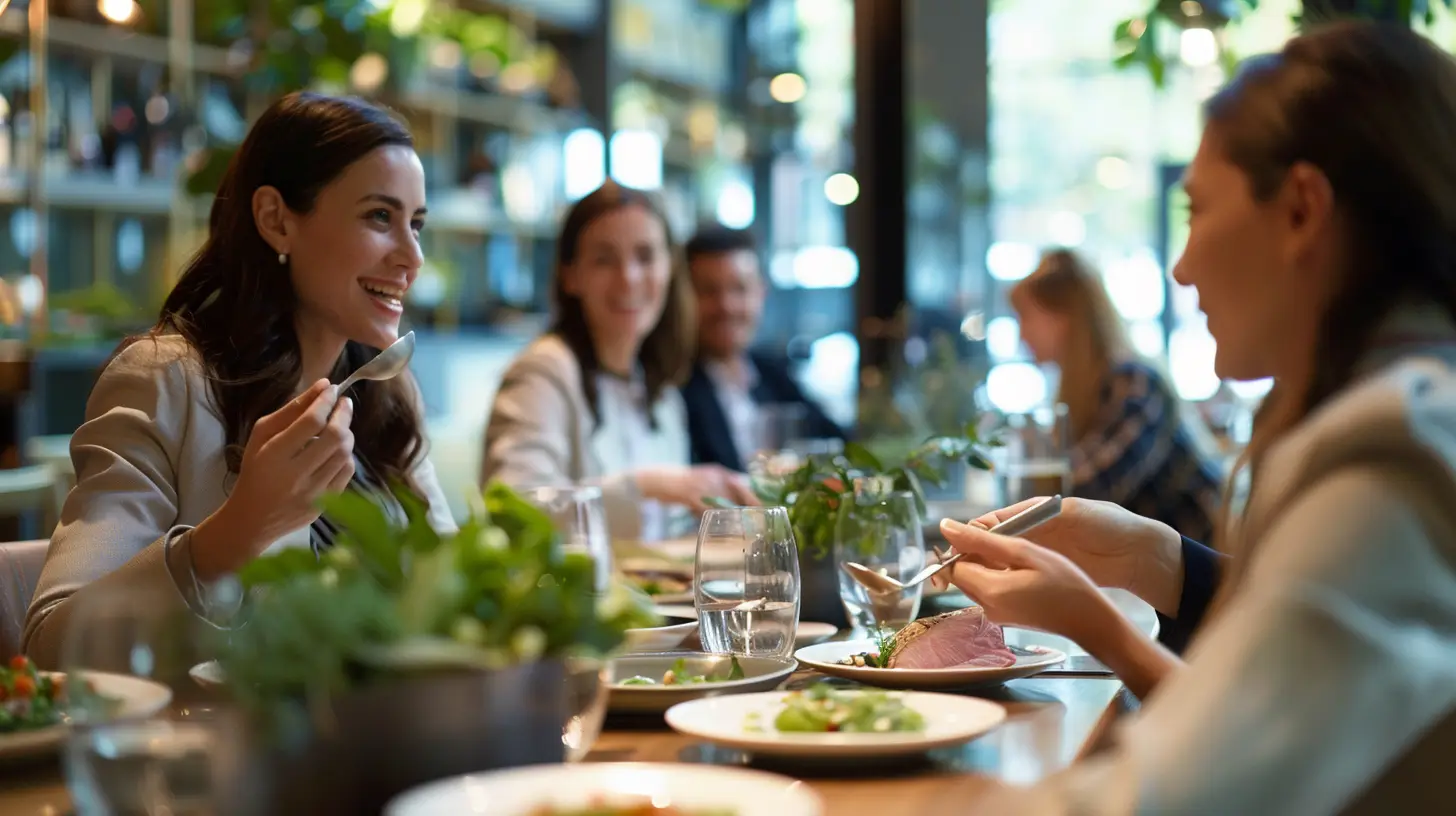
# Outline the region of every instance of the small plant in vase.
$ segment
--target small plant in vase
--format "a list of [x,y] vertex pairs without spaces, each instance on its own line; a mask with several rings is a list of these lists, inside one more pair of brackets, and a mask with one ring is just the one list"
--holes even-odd
[[753,484],[756,495],[766,505],[786,507],[800,551],[802,591],[800,617],[843,626],[849,624],[840,600],[833,550],[838,529],[843,528],[860,506],[878,506],[878,502],[860,499],[902,492],[912,495],[919,518],[926,518],[925,487],[941,486],[951,475],[951,468],[960,463],[985,471],[992,467],[985,450],[995,443],[983,441],[974,425],[967,425],[960,435],[931,437],[898,461],[886,461],[858,443],[847,443],[841,454],[809,456],[789,465],[781,456],[756,463]]
[[219,660],[230,693],[251,727],[250,774],[242,774],[247,795],[262,797],[262,812],[318,812],[314,805],[350,802],[349,812],[376,812],[390,796],[423,782],[473,770],[563,759],[563,726],[577,718],[577,666],[586,665],[587,694],[600,690],[601,657],[624,642],[626,630],[657,623],[645,600],[619,584],[599,595],[591,558],[563,550],[549,516],[503,485],[491,484],[484,493],[484,513],[469,518],[455,534],[440,535],[428,524],[424,505],[408,491],[397,491],[405,518],[393,519],[376,503],[353,492],[330,498],[325,508],[345,533],[322,558],[305,549],[290,549],[252,561],[239,576],[250,594],[243,625],[226,631]]

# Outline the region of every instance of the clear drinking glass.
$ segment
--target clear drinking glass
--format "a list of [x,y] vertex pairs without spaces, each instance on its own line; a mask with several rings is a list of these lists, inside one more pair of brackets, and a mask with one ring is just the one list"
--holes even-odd
[[750,656],[789,657],[793,650],[800,602],[800,582],[798,554],[787,511],[784,507],[711,509],[704,514],[699,529],[694,593],[700,624],[700,635],[705,651]]
[[921,517],[913,494],[905,491],[881,495],[863,494],[854,497],[855,504],[838,519],[835,532],[835,554],[840,593],[848,618],[856,629],[872,633],[881,628],[899,629],[917,618],[924,584],[896,593],[872,593],[845,568],[846,563],[854,562],[901,582],[907,581],[926,565],[926,554]]
[[564,726],[562,738],[566,762],[576,762],[585,758],[600,735],[607,709],[609,687],[605,662],[595,658],[579,657],[566,660],[568,719]]
[[77,813],[122,816],[165,813],[175,816],[208,816],[222,811],[218,799],[226,769],[237,768],[237,737],[205,688],[192,678],[193,669],[206,662],[219,635],[173,598],[129,587],[103,589],[94,586],[71,601],[70,619],[62,654],[66,692],[62,708],[70,723],[64,758],[67,783]]
[[992,451],[992,458],[999,496],[999,506],[1008,506],[1029,498],[1056,495],[1071,496],[1072,478],[1067,410],[1063,403],[1030,415],[1010,415],[1002,432],[1003,446]]
[[[595,486],[536,486],[523,491],[526,498],[549,514],[561,536],[565,550],[585,553],[594,560],[597,592],[606,592],[612,579],[613,563],[610,537],[600,488]],[[567,762],[575,762],[585,757],[600,734],[607,707],[607,685],[604,665],[599,660],[580,658],[567,661],[568,718],[563,727],[562,739]]]
[[524,489],[523,496],[549,514],[562,537],[563,546],[566,551],[586,553],[594,560],[597,592],[605,592],[611,580],[613,569],[611,541],[600,487],[594,486],[537,486]]
[[804,437],[807,418],[807,409],[803,404],[785,403],[770,403],[758,406],[758,442],[756,450],[743,452],[745,458],[761,453],[777,451],[791,448]]

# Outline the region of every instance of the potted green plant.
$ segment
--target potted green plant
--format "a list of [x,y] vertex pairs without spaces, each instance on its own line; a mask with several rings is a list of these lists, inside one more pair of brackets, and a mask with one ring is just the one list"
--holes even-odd
[[886,461],[858,443],[847,443],[841,454],[808,456],[789,472],[757,474],[752,481],[756,495],[766,505],[787,507],[800,553],[801,618],[829,623],[842,627],[850,625],[840,599],[833,549],[836,529],[845,526],[845,517],[864,504],[856,500],[857,484],[862,494],[867,483],[873,484],[873,492],[886,493],[903,491],[912,494],[920,518],[926,518],[925,487],[942,485],[950,476],[952,466],[963,461],[966,466],[989,471],[991,464],[984,450],[990,443],[982,441],[974,424],[967,425],[960,435],[931,437],[897,461]]
[[470,517],[456,534],[439,535],[427,523],[424,506],[409,492],[398,491],[405,518],[395,521],[373,501],[352,492],[329,499],[326,509],[345,531],[338,544],[318,559],[308,550],[292,549],[254,560],[239,576],[250,594],[243,625],[226,631],[218,660],[244,724],[248,749],[232,799],[252,805],[239,811],[281,813],[378,812],[389,798],[417,784],[465,772],[563,760],[563,728],[573,713],[567,695],[575,664],[601,657],[621,643],[627,629],[657,623],[645,600],[620,585],[599,596],[589,556],[564,551],[548,516],[509,489],[494,483],[484,492],[484,513]]

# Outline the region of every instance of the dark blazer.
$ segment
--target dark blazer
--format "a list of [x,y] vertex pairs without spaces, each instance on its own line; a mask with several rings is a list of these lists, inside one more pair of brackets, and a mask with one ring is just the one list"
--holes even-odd
[[[716,463],[738,471],[745,469],[744,453],[737,450],[726,414],[717,396],[715,385],[700,362],[695,365],[690,380],[681,388],[687,412],[693,463]],[[812,438],[847,438],[846,433],[806,396],[792,376],[787,358],[752,352],[748,356],[758,372],[758,382],[750,396],[759,404],[802,404],[807,411],[805,432]]]

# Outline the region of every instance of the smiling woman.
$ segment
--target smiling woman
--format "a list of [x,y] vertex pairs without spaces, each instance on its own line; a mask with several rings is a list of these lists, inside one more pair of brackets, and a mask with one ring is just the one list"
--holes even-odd
[[398,337],[403,297],[422,265],[419,237],[426,211],[423,172],[408,130],[388,112],[359,100],[300,93],[281,98],[262,115],[233,159],[212,206],[209,239],[183,272],[151,333],[125,341],[98,380],[71,448],[77,479],[55,532],[27,622],[26,649],[43,665],[55,665],[71,608],[79,598],[117,586],[153,583],[164,596],[184,599],[203,615],[223,615],[232,608],[211,590],[213,583],[264,552],[287,546],[330,547],[338,527],[317,512],[319,496],[348,489],[364,492],[396,511],[397,505],[385,487],[399,482],[430,503],[432,525],[454,528],[421,441],[419,397],[411,377],[359,383],[346,399],[332,386]]
[[551,331],[530,346],[506,371],[492,408],[486,432],[482,482],[500,479],[516,486],[600,482],[611,531],[614,538],[654,540],[667,531],[662,505],[703,509],[705,497],[726,497],[745,504],[757,503],[743,477],[717,465],[690,466],[685,409],[677,387],[687,374],[694,347],[692,304],[662,208],[650,194],[610,182],[575,204],[565,219],[559,241],[555,287],[557,314]]

